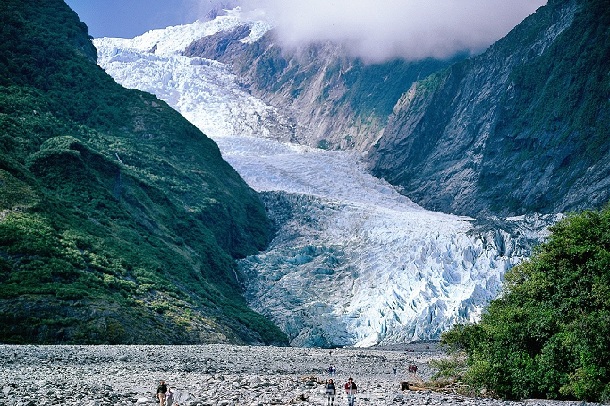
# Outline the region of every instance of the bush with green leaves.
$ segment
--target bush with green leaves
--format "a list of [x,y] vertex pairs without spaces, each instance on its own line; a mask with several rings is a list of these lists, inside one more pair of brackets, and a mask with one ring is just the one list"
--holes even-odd
[[599,211],[587,211],[569,216],[552,226],[549,239],[538,247],[530,259],[514,267],[505,275],[504,294],[491,302],[479,323],[470,325],[458,325],[442,336],[442,341],[450,351],[467,353],[467,369],[462,378],[476,389],[484,388],[501,397],[513,399],[532,398],[575,399],[591,401],[601,401],[610,399],[610,204]]

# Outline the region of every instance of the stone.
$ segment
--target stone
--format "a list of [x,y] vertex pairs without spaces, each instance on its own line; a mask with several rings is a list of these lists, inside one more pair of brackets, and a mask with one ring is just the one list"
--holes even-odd
[[[327,379],[328,350],[284,347],[242,347],[216,344],[195,346],[162,346],[163,350],[173,360],[189,359],[196,366],[205,364],[209,360],[217,366],[218,371],[210,374],[199,368],[191,372],[172,367],[172,363],[161,365],[154,355],[161,348],[153,346],[0,346],[0,357],[5,357],[8,351],[16,353],[13,362],[0,368],[0,382],[7,382],[0,391],[0,405],[17,406],[81,405],[88,406],[125,406],[129,405],[152,406],[158,404],[154,396],[158,381],[165,380],[174,392],[174,404],[181,406],[222,406],[325,405],[324,383]],[[409,406],[436,405],[455,403],[470,406],[529,406],[539,404],[535,402],[506,402],[492,399],[470,398],[450,393],[437,393],[433,391],[401,391],[400,383],[412,379],[406,368],[415,357],[419,365],[418,376],[423,382],[435,372],[427,363],[443,354],[423,349],[416,354],[389,350],[341,348],[333,350],[332,361],[338,372],[332,376],[338,389],[334,405],[341,406],[348,404],[341,386],[351,375],[359,386],[356,406],[405,405]],[[543,406],[574,406],[566,402],[549,402]],[[35,364],[35,359],[53,359],[46,364]],[[393,366],[398,366],[397,373],[393,373]]]

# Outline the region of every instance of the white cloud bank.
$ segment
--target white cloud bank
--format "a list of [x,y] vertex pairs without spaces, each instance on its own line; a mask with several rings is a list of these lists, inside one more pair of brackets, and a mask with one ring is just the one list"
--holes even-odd
[[380,61],[395,57],[401,57],[413,60],[429,57],[446,58],[463,51],[478,53],[505,35],[516,25],[542,5],[546,4],[546,0],[251,0],[242,2],[242,9],[258,9],[276,28],[283,45],[293,47],[316,41],[343,42],[353,54],[370,61]]

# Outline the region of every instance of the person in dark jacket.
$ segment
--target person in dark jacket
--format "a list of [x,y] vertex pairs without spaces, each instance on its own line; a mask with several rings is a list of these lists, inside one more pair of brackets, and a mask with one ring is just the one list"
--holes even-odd
[[156,396],[159,401],[159,405],[161,406],[165,406],[166,394],[168,389],[166,384],[165,381],[160,381],[159,385],[157,388]]
[[329,406],[333,406],[336,392],[335,383],[334,385],[333,379],[328,379],[325,388],[327,399],[327,405]]

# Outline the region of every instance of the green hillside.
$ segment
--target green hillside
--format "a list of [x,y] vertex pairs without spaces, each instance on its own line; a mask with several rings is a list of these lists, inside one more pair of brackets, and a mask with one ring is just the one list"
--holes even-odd
[[0,9],[0,203],[0,342],[47,343],[189,343],[212,342],[254,343],[285,343],[285,336],[267,320],[247,308],[234,260],[263,248],[270,239],[270,226],[260,199],[222,158],[216,145],[170,107],[150,94],[122,88],[95,63],[96,53],[84,25],[62,0],[3,0]]

